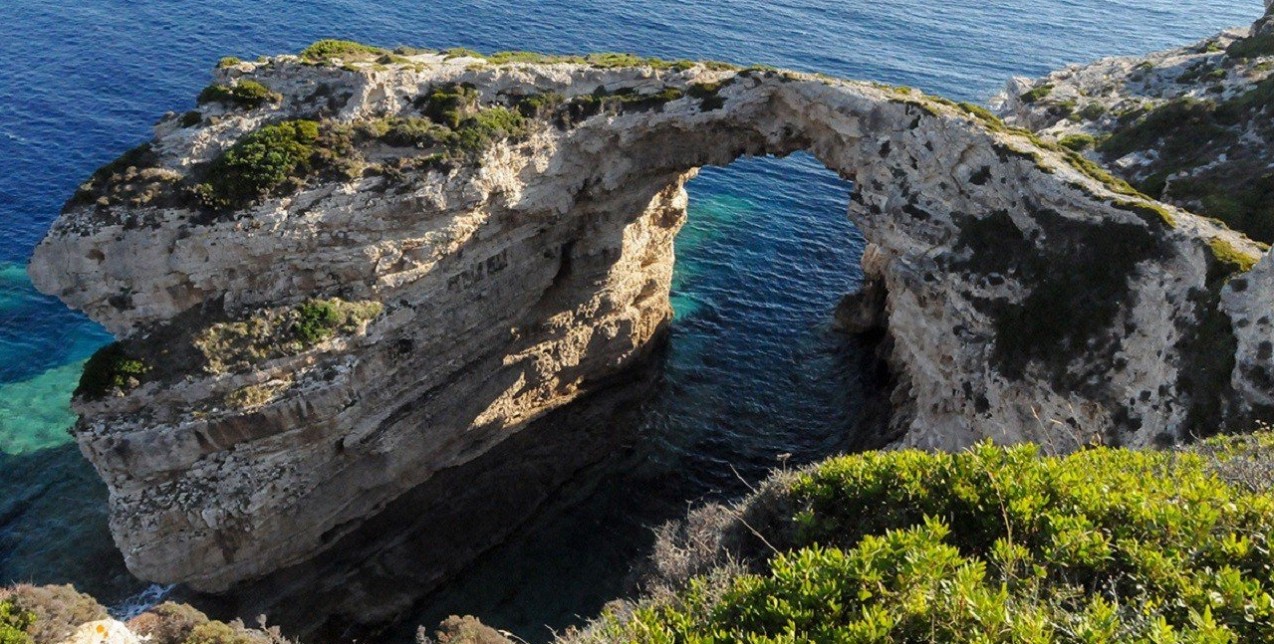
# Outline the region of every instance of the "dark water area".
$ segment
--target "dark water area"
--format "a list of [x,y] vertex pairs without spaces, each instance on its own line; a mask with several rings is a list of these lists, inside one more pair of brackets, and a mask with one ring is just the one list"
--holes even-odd
[[[1066,64],[1178,46],[1254,19],[1262,8],[1256,0],[1069,0],[843,1],[789,0],[782,2],[564,2],[340,0],[301,3],[237,0],[210,2],[91,0],[34,3],[0,0],[0,271],[0,582],[73,583],[116,605],[149,587],[127,575],[105,529],[105,489],[71,443],[69,399],[83,360],[110,338],[99,326],[32,290],[23,270],[31,251],[76,186],[97,167],[149,137],[150,127],[163,112],[189,109],[218,57],[294,52],[320,37],[343,37],[379,44],[550,52],[629,51],[646,55],[766,64],[914,86],[962,100],[984,101],[1012,75],[1035,76]],[[485,555],[440,592],[414,600],[393,637],[409,640],[416,622],[430,624],[451,613],[476,613],[533,641],[591,614],[623,589],[623,578],[651,541],[651,526],[683,513],[689,504],[738,495],[788,453],[793,464],[855,447],[847,428],[861,415],[864,393],[863,350],[829,330],[829,314],[840,295],[856,286],[862,239],[844,217],[849,187],[807,156],[784,159],[743,159],[726,168],[708,168],[690,184],[692,218],[678,239],[674,300],[677,313],[653,388],[617,434],[627,437],[611,456],[576,473],[505,546]]]

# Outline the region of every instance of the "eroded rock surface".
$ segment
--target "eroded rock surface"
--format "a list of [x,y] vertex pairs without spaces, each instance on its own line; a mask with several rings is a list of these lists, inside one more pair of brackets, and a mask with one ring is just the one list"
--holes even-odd
[[1112,58],[1059,70],[1039,79],[1014,78],[993,103],[1008,123],[1025,127],[1095,158],[1150,196],[1223,221],[1260,242],[1274,242],[1274,179],[1268,164],[1274,153],[1274,128],[1268,114],[1274,103],[1274,15],[1268,12],[1249,29],[1231,29],[1192,45],[1145,56]]
[[[1224,281],[1256,260],[1261,250],[1238,233],[1144,198],[1071,153],[1046,146],[975,109],[901,89],[788,72],[628,61],[501,62],[408,53],[340,62],[287,57],[228,65],[216,73],[224,98],[160,122],[150,146],[103,170],[71,203],[37,250],[29,270],[36,285],[101,322],[123,341],[91,366],[77,400],[79,445],[111,488],[111,529],[134,574],[215,592],[311,557],[438,472],[465,463],[643,359],[668,319],[674,236],[686,218],[685,182],[703,165],[724,165],[741,156],[808,151],[857,186],[848,214],[880,252],[895,387],[892,423],[903,445],[952,449],[980,440],[1035,441],[1062,452],[1094,439],[1141,445],[1219,429],[1258,382],[1234,357],[1262,350],[1236,338],[1219,302]],[[243,172],[252,159],[283,163],[281,176]],[[1229,311],[1269,285],[1253,279]],[[269,194],[244,200],[244,185]]]

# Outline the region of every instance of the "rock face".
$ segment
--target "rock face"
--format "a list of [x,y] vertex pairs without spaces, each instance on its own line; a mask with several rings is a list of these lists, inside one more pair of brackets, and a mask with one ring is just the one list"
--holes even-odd
[[283,57],[221,68],[200,112],[162,119],[151,145],[100,171],[68,208],[36,251],[29,270],[36,286],[100,321],[123,341],[92,361],[76,404],[78,444],[111,488],[111,528],[132,572],[143,578],[216,591],[310,557],[434,474],[467,462],[642,360],[668,320],[674,237],[687,216],[684,184],[702,165],[724,165],[741,156],[807,151],[857,186],[848,214],[879,251],[896,387],[892,423],[905,445],[953,449],[984,438],[1037,441],[1056,451],[1072,449],[1101,432],[1106,440],[1141,445],[1219,429],[1261,386],[1259,337],[1236,339],[1226,314],[1271,295],[1269,280],[1252,278],[1221,293],[1225,280],[1261,254],[1244,236],[1141,197],[1077,157],[1009,129],[982,111],[900,89],[787,72],[603,59],[478,58],[359,52],[340,61]]
[[1147,195],[1217,219],[1261,242],[1274,242],[1274,178],[1267,168],[1274,152],[1274,128],[1267,114],[1274,95],[1274,17],[1267,13],[1248,30],[1230,30],[1187,47],[1136,57],[1113,58],[1060,70],[1039,79],[1013,79],[995,102],[999,114],[1012,125],[1019,125],[1091,155]]

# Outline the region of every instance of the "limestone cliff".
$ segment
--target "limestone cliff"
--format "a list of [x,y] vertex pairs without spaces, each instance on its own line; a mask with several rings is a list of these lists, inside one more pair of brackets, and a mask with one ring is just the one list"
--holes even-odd
[[111,528],[131,570],[140,577],[216,591],[314,555],[411,488],[484,452],[643,359],[668,319],[674,237],[686,217],[685,182],[703,165],[724,165],[739,157],[806,150],[857,186],[848,213],[874,247],[873,264],[882,274],[895,387],[892,423],[906,445],[954,449],[980,439],[1035,440],[1062,452],[1093,438],[1142,445],[1215,430],[1250,403],[1269,373],[1244,368],[1267,344],[1236,338],[1230,318],[1271,297],[1269,256],[1247,281],[1226,280],[1254,264],[1263,252],[1239,233],[1145,198],[1077,155],[1007,127],[983,111],[907,90],[790,72],[603,56],[558,58],[380,51],[347,43],[322,43],[302,54],[249,63],[224,61],[197,111],[165,116],[150,143],[97,173],[72,201],[36,252],[29,271],[37,286],[101,322],[122,340],[91,360],[76,401],[78,443],[111,488]]
[[1039,79],[1014,78],[996,100],[998,111],[1010,124],[1020,125],[1089,155],[1149,195],[1221,221],[1261,242],[1274,242],[1274,177],[1267,166],[1274,151],[1274,129],[1268,116],[1274,103],[1274,14],[1267,13],[1249,29],[1232,29],[1195,44],[1142,57],[1113,58],[1060,70]]

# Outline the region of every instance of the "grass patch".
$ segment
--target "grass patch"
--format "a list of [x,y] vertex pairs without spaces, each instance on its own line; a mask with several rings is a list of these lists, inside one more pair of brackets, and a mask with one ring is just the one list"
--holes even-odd
[[93,204],[102,207],[124,204],[135,207],[160,206],[186,207],[189,200],[173,187],[183,178],[180,173],[159,167],[159,158],[150,144],[146,143],[132,149],[98,169],[89,180],[80,186],[76,193],[66,204],[66,208]]
[[1274,602],[1269,595],[1274,556],[1265,544],[1274,524],[1274,498],[1228,484],[1213,474],[1214,459],[1193,454],[1098,448],[1063,458],[1042,457],[1034,447],[999,448],[984,444],[957,455],[898,450],[835,458],[799,473],[785,488],[787,518],[763,536],[784,550],[754,571],[699,576],[674,595],[648,600],[631,612],[607,614],[592,630],[593,641],[670,642],[715,641],[918,642],[1216,642],[1267,641],[1274,636]]
[[287,389],[289,383],[273,383],[275,384],[253,385],[246,386],[232,392],[226,396],[226,404],[233,408],[246,411],[260,408],[272,401],[283,391]]
[[201,105],[209,103],[219,103],[224,105],[246,109],[254,109],[269,103],[276,103],[282,100],[282,96],[256,81],[249,79],[243,79],[232,85],[213,84],[207,87],[198,95],[197,103]]
[[117,342],[103,347],[93,354],[86,363],[74,395],[88,399],[100,399],[116,391],[127,391],[140,385],[142,381],[150,370],[149,366],[142,361],[129,355],[121,344]]
[[1099,103],[1090,103],[1080,110],[1078,114],[1081,118],[1090,121],[1094,121],[1099,119],[1107,113],[1107,107]]
[[1117,200],[1111,203],[1115,207],[1136,214],[1145,221],[1150,222],[1159,221],[1171,228],[1176,227],[1176,220],[1173,212],[1158,202],[1148,199],[1143,201]]
[[222,57],[218,62],[217,67],[219,69],[223,69],[236,66],[243,62],[241,59],[233,56]]
[[607,69],[633,67],[648,67],[658,70],[685,71],[701,65],[712,71],[737,70],[738,66],[717,61],[707,61],[697,62],[683,59],[671,61],[653,57],[645,57],[624,53],[604,52],[579,55],[555,55],[524,51],[503,51],[488,55],[469,49],[456,48],[443,51],[446,59],[463,57],[480,59],[494,65],[517,64],[567,64],[588,65],[596,68]]

